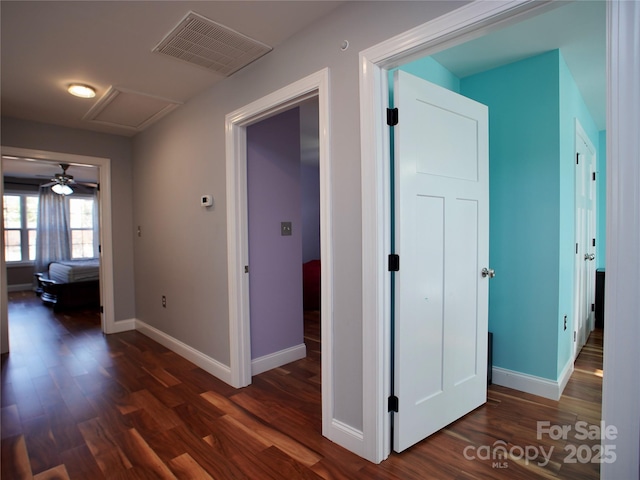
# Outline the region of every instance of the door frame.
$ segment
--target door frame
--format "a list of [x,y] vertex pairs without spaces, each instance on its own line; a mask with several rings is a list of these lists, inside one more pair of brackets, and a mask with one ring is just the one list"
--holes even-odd
[[[390,248],[389,138],[384,114],[388,99],[387,71],[407,62],[432,54],[559,6],[559,1],[511,0],[503,2],[473,2],[361,52],[360,57],[360,122],[361,132],[363,308],[363,435],[362,456],[374,462],[380,462],[389,456],[390,425],[386,405],[389,393],[390,283],[386,263]],[[627,98],[638,98],[632,83],[638,80],[639,62],[628,45],[638,27],[636,6],[617,1],[607,2],[607,253],[606,316],[615,311],[637,312],[638,298],[623,299],[615,294],[615,287],[632,281],[637,274],[613,262],[617,259],[617,247],[632,239],[640,226],[639,219],[618,220],[618,206],[631,201],[635,192],[640,188],[633,160],[637,154],[636,133],[640,125],[639,116]],[[605,348],[615,340],[629,345],[628,351],[637,351],[629,342],[637,340],[637,336],[625,336],[624,327],[608,322],[605,338],[604,362],[618,367],[608,369],[603,386],[603,420],[610,422],[636,411],[630,405],[639,398],[626,388],[623,402],[610,394],[607,385],[623,387],[630,378],[624,367],[630,363],[621,350]],[[625,438],[624,450],[630,461],[603,466],[603,470],[614,471],[634,464],[633,460],[638,458],[638,427]],[[610,188],[614,181],[628,184],[628,190]],[[628,329],[635,329],[634,325],[623,318],[615,318]]]
[[391,229],[390,156],[390,140],[385,114],[388,103],[388,71],[401,65],[482,36],[490,32],[554,8],[557,4],[532,0],[512,0],[504,2],[473,2],[372,47],[360,52],[360,101],[362,202],[363,328],[363,435],[362,456],[376,463],[388,458],[391,448],[389,440],[391,433],[390,417],[385,404],[389,395],[391,370],[390,345],[391,285],[386,263],[390,248]]
[[[111,160],[107,158],[15,147],[1,146],[1,155],[35,159],[51,163],[57,166],[59,163],[80,164],[93,166],[99,169],[100,192],[99,199],[100,223],[100,243],[101,247],[100,262],[100,299],[103,310],[101,317],[101,329],[105,334],[116,333],[124,330],[116,325],[114,313],[114,288],[111,195]],[[2,322],[0,332],[2,340],[2,352],[9,351],[8,336],[8,311],[7,301],[6,266],[3,258],[0,264],[2,271],[2,281],[0,285],[0,293],[3,299],[0,315]],[[2,162],[0,157],[0,173],[3,173]],[[4,249],[4,240],[0,239],[0,246]]]
[[228,114],[225,119],[226,147],[227,254],[228,260],[230,363],[230,384],[237,388],[249,385],[252,377],[251,368],[250,320],[249,301],[249,280],[244,268],[249,264],[247,194],[247,153],[246,130],[248,126],[296,106],[309,98],[317,97],[319,108],[319,165],[320,187],[320,244],[322,268],[321,283],[321,342],[322,348],[321,367],[323,435],[333,439],[337,435],[333,418],[333,360],[332,356],[333,308],[333,251],[331,206],[332,208],[329,107],[329,69],[325,68]]

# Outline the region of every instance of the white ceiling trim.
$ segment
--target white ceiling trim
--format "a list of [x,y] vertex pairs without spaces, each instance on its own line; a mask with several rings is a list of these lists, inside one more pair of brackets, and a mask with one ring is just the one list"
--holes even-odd
[[84,115],[83,120],[126,129],[131,131],[140,132],[182,104],[176,101],[149,95],[118,87],[111,86],[102,98]]

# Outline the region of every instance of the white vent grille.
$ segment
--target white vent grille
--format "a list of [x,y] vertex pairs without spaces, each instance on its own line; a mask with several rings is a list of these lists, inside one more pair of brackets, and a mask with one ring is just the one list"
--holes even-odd
[[229,76],[269,52],[272,48],[193,12],[190,13],[152,50],[214,71],[225,76]]

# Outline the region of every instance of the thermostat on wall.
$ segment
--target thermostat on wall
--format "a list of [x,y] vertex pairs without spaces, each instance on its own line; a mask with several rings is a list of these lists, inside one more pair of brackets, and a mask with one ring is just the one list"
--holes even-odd
[[211,195],[202,195],[201,198],[201,206],[205,207],[209,207],[213,205],[213,199]]

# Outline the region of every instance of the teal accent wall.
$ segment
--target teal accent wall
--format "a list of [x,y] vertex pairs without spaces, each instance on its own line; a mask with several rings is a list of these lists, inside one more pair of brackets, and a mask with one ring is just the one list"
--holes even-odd
[[[460,79],[431,57],[426,57],[401,66],[399,69],[406,72],[460,94]],[[393,69],[390,72],[390,84],[392,84]]]
[[559,159],[560,142],[559,121],[558,52],[551,52],[462,79],[461,93],[489,107],[490,183],[490,263],[497,273],[490,285],[489,328],[494,334],[494,366],[554,380],[557,376],[559,268],[560,213],[558,207],[560,198]]

